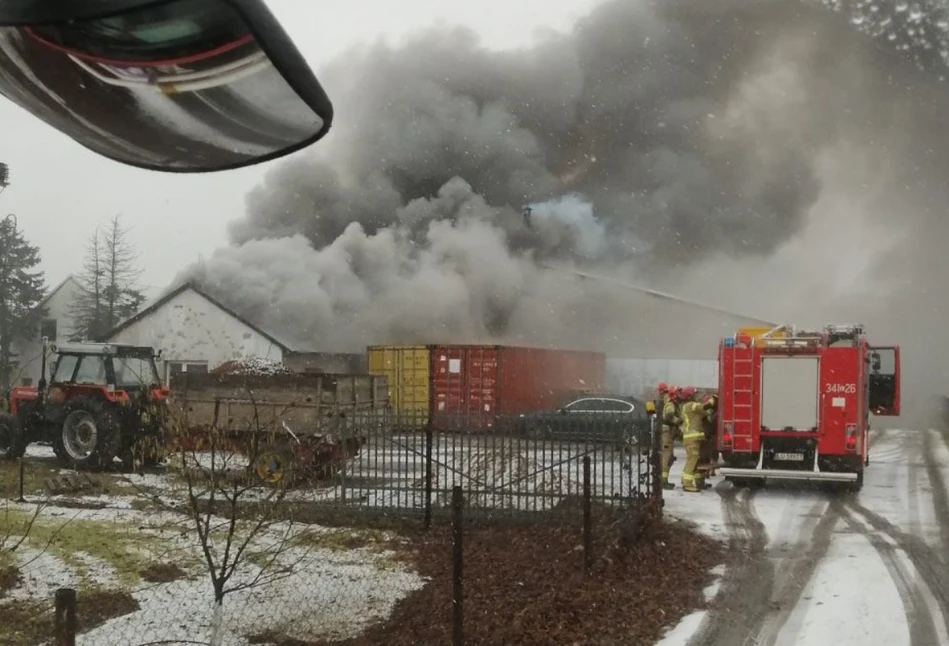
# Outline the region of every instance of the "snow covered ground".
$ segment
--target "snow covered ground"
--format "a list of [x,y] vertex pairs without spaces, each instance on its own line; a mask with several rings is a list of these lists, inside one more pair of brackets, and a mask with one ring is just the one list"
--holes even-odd
[[[696,523],[702,532],[725,541],[730,548],[720,588],[706,611],[691,615],[665,635],[660,646],[683,646],[753,644],[760,646],[885,644],[889,646],[949,644],[949,492],[944,485],[949,478],[949,447],[937,431],[874,431],[864,489],[859,494],[835,493],[808,485],[767,486],[763,489],[736,489],[718,477],[712,479],[714,487],[699,494],[687,494],[679,489],[666,493],[666,513]],[[685,454],[679,454],[671,476],[677,482]]]
[[[213,590],[193,523],[184,515],[160,505],[149,507],[150,495],[157,493],[165,502],[180,498],[181,487],[172,485],[170,475],[147,474],[109,477],[112,494],[28,496],[28,504],[0,501],[0,536],[29,520],[41,504],[27,541],[16,552],[1,554],[0,566],[16,565],[21,578],[11,587],[0,589],[0,615],[8,604],[36,604],[48,608],[57,587],[77,587],[81,603],[84,592],[94,590],[123,590],[138,602],[140,609],[111,620],[79,636],[77,644],[88,646],[126,646],[157,642],[168,644],[207,642],[213,615]],[[425,583],[398,554],[399,537],[389,533],[272,522],[248,542],[244,557],[227,586],[241,588],[226,597],[223,610],[224,646],[267,644],[261,634],[283,639],[345,638],[359,634],[368,624],[388,616],[396,602]],[[211,517],[216,555],[220,559],[228,526],[225,518]],[[180,573],[165,580],[150,579],[145,573],[150,565],[180,568]],[[30,456],[41,461],[50,457],[44,447],[31,447]],[[234,548],[240,545],[250,524],[240,524]],[[5,643],[4,628],[0,625],[0,643]]]

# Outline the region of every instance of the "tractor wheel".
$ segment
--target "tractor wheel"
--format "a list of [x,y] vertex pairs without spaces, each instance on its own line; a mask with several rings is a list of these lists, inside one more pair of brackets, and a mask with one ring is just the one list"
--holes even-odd
[[77,469],[101,469],[108,468],[121,448],[121,423],[115,410],[106,402],[88,399],[79,399],[68,406],[60,434],[56,438],[55,443],[65,456],[67,464]]
[[25,454],[26,444],[18,419],[12,415],[0,413],[0,459],[16,459],[21,457]]
[[267,486],[276,488],[280,487],[287,488],[292,486],[298,474],[298,462],[291,448],[287,446],[279,446],[264,448],[251,467],[258,481]]

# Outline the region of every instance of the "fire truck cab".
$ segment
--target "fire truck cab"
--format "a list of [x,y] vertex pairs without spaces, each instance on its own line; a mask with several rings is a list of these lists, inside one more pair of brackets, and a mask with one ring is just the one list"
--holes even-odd
[[861,325],[831,325],[820,331],[803,331],[790,326],[743,329],[719,343],[719,400],[716,444],[724,466],[719,471],[728,480],[739,486],[767,480],[825,481],[847,483],[855,490],[862,488],[864,467],[869,464],[868,437],[871,413],[878,416],[897,416],[900,412],[900,354],[898,346],[870,346]]

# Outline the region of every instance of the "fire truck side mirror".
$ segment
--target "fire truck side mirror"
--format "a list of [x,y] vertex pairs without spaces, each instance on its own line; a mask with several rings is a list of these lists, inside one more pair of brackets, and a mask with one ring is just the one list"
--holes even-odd
[[871,369],[875,372],[880,372],[882,365],[880,354],[877,352],[873,352],[871,355]]
[[317,142],[328,132],[333,118],[333,106],[305,60],[262,0],[96,0],[4,0],[0,5],[0,94],[82,145],[120,163],[151,170],[186,173],[220,171],[253,165],[283,156]]

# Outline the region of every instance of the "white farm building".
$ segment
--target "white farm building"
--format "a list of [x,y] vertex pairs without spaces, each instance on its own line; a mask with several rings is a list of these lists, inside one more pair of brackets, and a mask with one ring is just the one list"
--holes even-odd
[[207,372],[228,361],[255,358],[282,364],[291,351],[288,346],[219,302],[191,283],[185,283],[152,303],[111,331],[104,340],[110,342],[151,347],[161,351],[162,365],[158,366],[166,380],[180,373]]
[[73,303],[80,291],[80,285],[73,276],[69,276],[51,290],[37,307],[45,310],[45,314],[33,338],[20,340],[14,343],[13,351],[15,364],[11,380],[11,385],[36,385],[40,377],[42,363],[41,358],[43,349],[42,338],[46,337],[50,343],[62,342],[74,339],[74,323],[70,311]]

